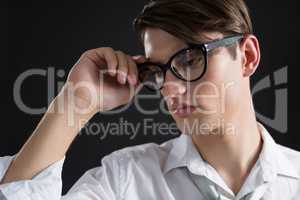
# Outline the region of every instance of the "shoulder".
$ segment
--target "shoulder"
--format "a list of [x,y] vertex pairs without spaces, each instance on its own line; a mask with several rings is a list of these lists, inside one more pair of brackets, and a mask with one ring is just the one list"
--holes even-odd
[[300,163],[300,152],[291,148],[281,145],[277,144],[279,149],[280,149],[280,150],[289,160],[293,162]]
[[278,148],[280,151],[288,160],[296,171],[297,171],[299,176],[300,176],[300,165],[299,167],[300,159],[300,152],[298,151],[285,146],[277,144]]
[[133,146],[127,147],[124,148],[113,152],[107,156],[106,157],[107,159],[111,157],[114,159],[126,160],[126,159],[130,161],[135,161],[140,162],[144,160],[151,160],[153,161],[162,160],[167,157],[173,145],[173,142],[176,138],[167,141],[161,144],[151,143],[147,143]]
[[138,145],[127,147],[124,148],[113,152],[102,159],[102,164],[108,162],[113,162],[123,168],[134,167],[138,166],[144,168],[158,169],[162,167],[169,154],[169,153],[173,146],[173,143],[176,138],[173,138],[161,144],[151,143],[149,143]]
[[89,182],[89,180],[108,181],[110,186],[111,184],[113,188],[118,188],[117,184],[121,182],[125,184],[132,178],[137,177],[141,178],[146,176],[149,177],[160,174],[162,170],[161,170],[165,160],[167,157],[172,146],[174,139],[171,139],[161,144],[149,143],[127,147],[113,152],[103,157],[101,161],[101,166],[93,168],[87,171],[80,179],[77,184],[84,182]]

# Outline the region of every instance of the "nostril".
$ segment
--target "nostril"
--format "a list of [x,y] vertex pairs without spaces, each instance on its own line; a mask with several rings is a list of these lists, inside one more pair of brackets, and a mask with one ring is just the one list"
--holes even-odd
[[176,96],[165,96],[164,99],[167,104],[167,105],[169,109],[170,110],[174,110],[177,105],[178,105],[180,101],[180,97]]

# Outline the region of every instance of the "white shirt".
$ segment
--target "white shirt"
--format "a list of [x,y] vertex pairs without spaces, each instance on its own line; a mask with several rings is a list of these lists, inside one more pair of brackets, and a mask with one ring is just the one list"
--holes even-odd
[[[213,167],[203,160],[193,144],[190,136],[186,135],[182,135],[174,139],[172,139],[160,145],[151,143],[125,148],[114,152],[102,159],[102,167],[97,167],[86,172],[73,186],[65,196],[61,196],[62,184],[61,175],[64,158],[49,167],[40,173],[31,180],[19,181],[6,184],[0,186],[0,199],[15,200],[128,200],[213,200],[217,199],[224,200],[232,199],[237,200],[300,200],[300,153],[291,149],[276,144],[264,127],[259,123],[264,143],[259,158],[238,194],[236,195],[231,191],[220,176]],[[0,180],[2,179],[13,157],[2,157],[0,160]]]

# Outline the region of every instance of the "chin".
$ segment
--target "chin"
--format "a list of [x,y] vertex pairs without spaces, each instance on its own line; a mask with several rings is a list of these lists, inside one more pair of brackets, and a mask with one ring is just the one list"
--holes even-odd
[[181,132],[183,134],[196,134],[194,133],[206,135],[210,133],[214,130],[219,128],[222,124],[222,117],[221,117],[217,114],[211,114],[211,115],[199,113],[193,113],[193,114],[183,118],[175,115],[172,115],[176,123],[178,128]]

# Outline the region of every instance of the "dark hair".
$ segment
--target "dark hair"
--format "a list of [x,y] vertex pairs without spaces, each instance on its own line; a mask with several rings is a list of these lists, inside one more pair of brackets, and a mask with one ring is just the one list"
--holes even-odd
[[219,32],[225,35],[236,34],[252,34],[253,30],[249,12],[244,0],[150,0],[148,4],[146,4],[140,14],[135,19],[133,23],[135,30],[143,42],[143,38],[144,30],[149,27],[159,28],[187,42],[195,42],[197,35],[199,38],[199,32]]

